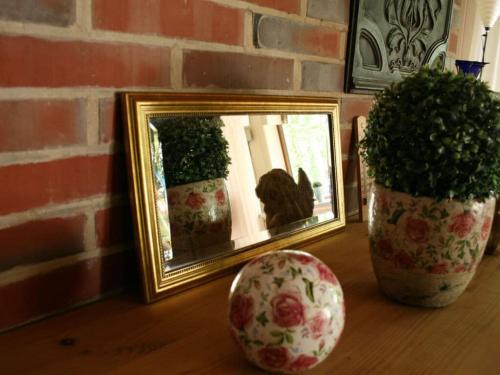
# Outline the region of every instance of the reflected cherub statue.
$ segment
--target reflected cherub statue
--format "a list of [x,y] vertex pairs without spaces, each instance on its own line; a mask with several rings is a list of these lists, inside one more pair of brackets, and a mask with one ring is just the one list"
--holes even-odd
[[305,172],[299,167],[299,172],[298,185],[294,180],[287,172],[281,169],[274,169],[262,176],[261,177],[255,191],[257,196],[264,205],[264,211],[266,215],[266,226],[268,229],[278,227],[290,223],[311,217],[313,212],[314,205],[313,190],[310,182]]

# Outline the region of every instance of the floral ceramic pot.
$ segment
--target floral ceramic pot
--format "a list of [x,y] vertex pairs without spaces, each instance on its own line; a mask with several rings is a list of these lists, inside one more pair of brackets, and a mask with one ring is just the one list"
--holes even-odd
[[378,185],[374,185],[370,199],[369,212],[369,226],[370,248],[374,270],[380,287],[385,294],[401,302],[413,305],[432,307],[442,307],[454,302],[463,292],[472,278],[481,259],[490,233],[495,204],[495,198],[490,198],[482,202],[472,200],[464,202],[451,200],[439,201],[426,197],[416,197],[384,188]]
[[261,368],[266,370],[290,374],[302,372],[313,367],[325,359],[336,345],[343,329],[345,318],[343,293],[339,283],[330,269],[322,262],[308,253],[290,250],[283,250],[265,254],[253,260],[244,267],[233,281],[229,298],[229,318],[231,333],[249,360]]
[[231,213],[229,199],[224,179],[220,178],[171,187],[167,190],[169,216],[172,239],[172,244],[174,251],[205,248],[231,240]]

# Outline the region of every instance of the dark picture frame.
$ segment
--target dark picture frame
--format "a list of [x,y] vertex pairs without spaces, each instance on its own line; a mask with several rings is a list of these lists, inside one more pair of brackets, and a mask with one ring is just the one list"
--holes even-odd
[[351,0],[345,79],[345,91],[353,93],[368,93],[381,90],[388,86],[393,82],[398,81],[425,65],[444,67],[447,54],[447,49],[453,6],[453,0],[417,0],[409,1],[387,0]]

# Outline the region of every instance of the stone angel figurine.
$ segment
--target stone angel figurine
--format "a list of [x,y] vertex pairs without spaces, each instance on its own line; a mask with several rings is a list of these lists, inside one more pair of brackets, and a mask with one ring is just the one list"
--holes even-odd
[[311,217],[313,213],[314,203],[314,198],[312,186],[305,172],[299,167],[298,185],[294,180],[287,172],[281,169],[273,169],[261,177],[255,191],[257,196],[264,205],[264,211],[266,215],[266,226],[268,229],[278,227],[290,223]]

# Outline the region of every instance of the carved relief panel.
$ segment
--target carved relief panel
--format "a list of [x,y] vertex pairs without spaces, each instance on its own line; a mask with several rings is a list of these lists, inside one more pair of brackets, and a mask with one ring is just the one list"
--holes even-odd
[[350,92],[361,92],[379,90],[417,70],[423,65],[444,66],[453,4],[453,0],[352,0],[351,5],[349,40],[347,55],[345,91]]

